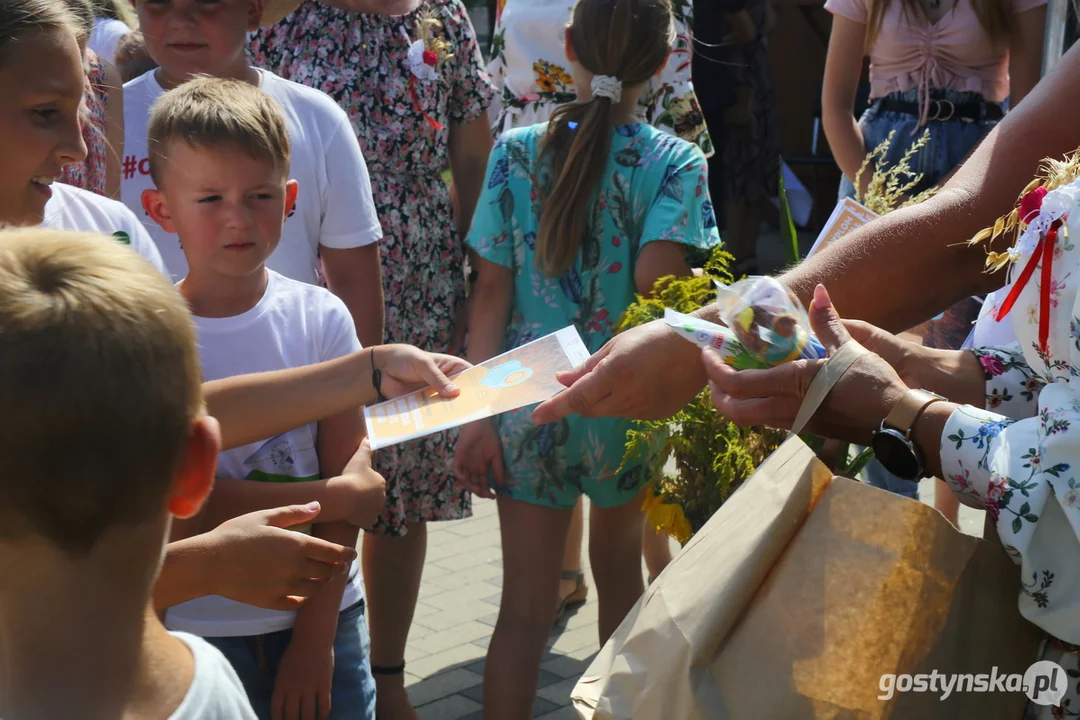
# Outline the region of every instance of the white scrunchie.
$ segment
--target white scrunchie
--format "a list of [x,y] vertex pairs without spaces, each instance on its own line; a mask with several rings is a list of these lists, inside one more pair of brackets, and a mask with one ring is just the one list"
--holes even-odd
[[621,99],[622,85],[621,81],[614,76],[600,75],[594,75],[591,81],[591,90],[594,97],[605,97],[609,99],[614,103],[618,103]]

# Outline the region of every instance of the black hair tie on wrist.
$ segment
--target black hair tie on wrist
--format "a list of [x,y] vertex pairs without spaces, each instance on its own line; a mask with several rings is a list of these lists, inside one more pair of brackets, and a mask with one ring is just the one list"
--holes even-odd
[[376,368],[375,363],[375,348],[373,347],[370,355],[372,370],[372,383],[377,395],[377,401],[381,403],[388,400],[381,391],[382,371]]

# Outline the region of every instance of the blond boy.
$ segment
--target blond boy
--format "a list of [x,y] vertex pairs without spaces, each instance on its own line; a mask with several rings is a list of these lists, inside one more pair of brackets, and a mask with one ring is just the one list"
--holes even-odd
[[299,182],[302,190],[284,227],[281,241],[267,265],[289,279],[315,284],[322,270],[327,287],[344,301],[352,314],[361,342],[371,346],[382,343],[384,308],[378,241],[383,233],[376,212],[367,168],[357,137],[346,113],[326,94],[249,65],[246,56],[247,31],[258,28],[263,8],[263,0],[138,0],[135,4],[146,47],[158,67],[124,85],[125,156],[122,161],[121,199],[130,209],[146,219],[147,227],[175,281],[187,275],[187,262],[176,235],[154,224],[140,203],[144,190],[155,186],[149,167],[154,150],[148,143],[148,122],[152,104],[165,92],[201,75],[238,80],[257,86],[280,103],[294,152],[289,176]]
[[[203,376],[206,380],[299,367],[342,358],[361,349],[345,303],[323,288],[289,279],[267,268],[297,195],[297,182],[289,178],[290,139],[278,102],[248,82],[198,77],[163,95],[154,106],[148,131],[153,189],[145,190],[142,205],[165,231],[176,234],[187,258],[188,274],[177,286],[195,317]],[[349,573],[332,578],[295,613],[263,609],[212,595],[170,609],[166,626],[209,638],[232,661],[259,717],[374,717],[374,687],[369,666],[362,583],[355,562]],[[359,528],[371,525],[384,501],[382,478],[370,470],[368,454],[360,446],[364,431],[359,407],[220,454],[217,470],[218,483],[201,517],[201,530],[250,511],[319,499],[323,508],[312,533],[341,545],[355,545]],[[348,469],[366,464],[367,474]]]
[[254,718],[237,676],[219,652],[198,637],[166,631],[151,609],[151,589],[160,566],[172,518],[195,516],[210,490],[219,443],[217,423],[204,414],[193,328],[183,301],[165,278],[131,250],[103,236],[38,229],[0,232],[0,456],[0,668],[0,717],[16,719],[57,718],[134,718],[184,720]]

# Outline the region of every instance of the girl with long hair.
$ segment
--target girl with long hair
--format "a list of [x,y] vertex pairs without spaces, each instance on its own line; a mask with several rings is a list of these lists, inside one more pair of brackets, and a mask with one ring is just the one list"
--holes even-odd
[[[638,293],[648,294],[659,277],[689,275],[688,250],[715,246],[719,239],[708,193],[706,159],[699,147],[637,121],[637,102],[646,83],[663,67],[670,49],[673,27],[669,0],[579,0],[565,34],[565,49],[578,99],[555,110],[549,123],[506,131],[493,151],[467,243],[478,275],[472,291],[468,360],[477,363],[572,324],[593,352],[613,337],[615,323]],[[599,602],[600,643],[605,642],[641,595],[642,490],[650,476],[640,464],[622,465],[629,421],[574,418],[543,427],[532,425],[531,410],[525,409],[463,427],[454,462],[455,476],[480,497],[497,497],[503,548],[503,585],[500,609],[485,668],[484,712],[499,720],[531,717],[541,655],[553,621],[567,528],[580,495],[591,498],[590,553]]]

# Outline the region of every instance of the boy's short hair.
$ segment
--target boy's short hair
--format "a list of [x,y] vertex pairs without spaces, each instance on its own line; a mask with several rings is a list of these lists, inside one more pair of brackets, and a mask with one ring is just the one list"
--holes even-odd
[[290,142],[282,110],[277,101],[253,85],[241,81],[199,76],[162,95],[153,105],[148,131],[148,143],[151,175],[156,185],[161,188],[161,174],[169,160],[166,155],[170,141],[181,140],[194,147],[214,149],[229,146],[243,150],[254,158],[270,162],[274,167],[288,170],[290,159]]
[[203,412],[199,363],[192,320],[184,302],[168,280],[126,246],[105,236],[43,229],[0,230],[0,458],[0,542],[41,537],[75,556],[88,554],[107,529],[149,521],[165,512],[170,485],[183,457],[194,420]]

